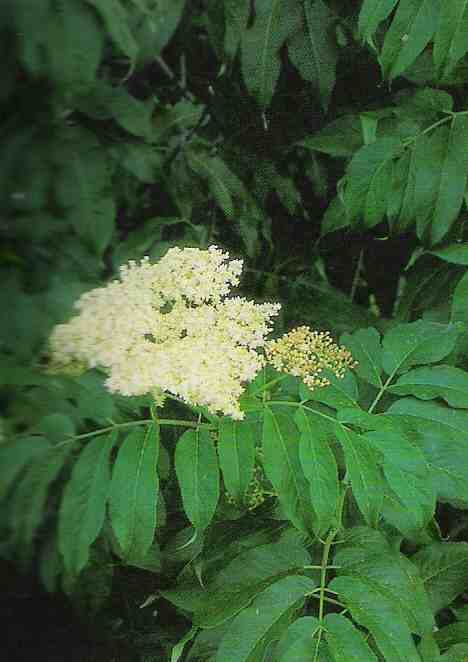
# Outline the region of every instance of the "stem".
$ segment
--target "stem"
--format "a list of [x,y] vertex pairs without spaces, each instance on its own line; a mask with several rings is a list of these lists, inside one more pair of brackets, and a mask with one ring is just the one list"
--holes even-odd
[[268,405],[275,405],[288,406],[301,407],[306,410],[311,411],[315,414],[328,420],[334,423],[338,423],[337,419],[336,419],[321,412],[315,410],[310,407],[308,407],[300,402],[286,401],[268,401]]
[[[339,529],[331,529],[325,541],[322,557],[321,570],[321,577],[319,591],[319,612],[318,617],[319,621],[318,634],[314,656],[314,662],[317,662],[318,658],[320,644],[324,627],[323,628],[324,609],[325,603],[330,601],[333,599],[325,597],[326,587],[326,575],[328,567],[328,560],[331,547]],[[332,601],[336,603],[338,601]]]
[[352,285],[350,295],[350,299],[353,303],[356,292],[359,280],[359,279],[363,264],[364,250],[365,249],[361,248],[359,255],[358,261],[355,272]]
[[408,146],[415,142],[419,137],[431,131],[435,128],[445,123],[450,120],[455,120],[457,116],[464,115],[468,115],[468,111],[461,111],[457,112],[449,111],[442,111],[447,113],[447,116],[439,120],[428,127],[416,135],[410,138],[403,140],[403,145]]
[[337,533],[337,529],[332,529],[329,533],[326,539],[325,543],[322,557],[321,572],[321,581],[319,597],[320,601],[319,608],[319,620],[321,624],[324,616],[324,605],[326,586],[327,573],[328,565],[328,561],[330,550]]
[[[116,429],[148,425],[154,422],[153,419],[140,419],[142,420],[117,424],[87,433],[73,436],[65,441],[59,443],[54,447],[57,447],[71,443],[79,439],[83,439],[104,434],[115,430]],[[159,425],[175,426],[196,428],[200,428],[200,427],[212,430],[217,429],[217,426],[209,424],[201,424],[196,422],[172,419],[158,419],[157,421]]]
[[393,378],[395,376],[396,370],[392,372],[392,373],[388,378],[384,384],[383,384],[376,397],[372,403],[368,410],[368,413],[371,414],[382,397]]

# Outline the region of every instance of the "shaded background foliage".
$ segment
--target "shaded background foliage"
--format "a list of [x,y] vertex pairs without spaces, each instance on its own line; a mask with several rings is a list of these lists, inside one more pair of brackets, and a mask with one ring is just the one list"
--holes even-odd
[[[82,434],[111,420],[118,424],[146,414],[147,399],[112,397],[102,389],[102,375],[95,372],[76,377],[44,374],[46,339],[53,325],[67,318],[78,295],[117,274],[121,263],[147,255],[156,260],[172,246],[208,247],[213,242],[244,258],[246,268],[241,290],[260,300],[281,300],[283,307],[278,332],[300,322],[341,335],[369,325],[384,333],[397,321],[466,322],[468,97],[468,11],[466,2],[421,1],[263,0],[5,0],[0,8],[2,90],[0,114],[2,141],[0,192],[2,210],[0,266],[3,319],[0,342],[0,395],[3,436],[40,436],[46,444],[56,444],[69,434]],[[188,615],[164,602],[159,628],[148,610],[138,610],[146,571],[110,563],[105,541],[97,545],[83,576],[60,580],[53,561],[57,496],[51,493],[31,530],[14,522],[15,536],[8,536],[12,507],[2,501],[2,553],[8,573],[19,543],[21,564],[40,577],[47,590],[67,592],[85,612],[99,613],[100,625],[135,660],[161,659],[187,629]],[[163,574],[151,575],[154,589],[169,587],[183,563],[193,560],[170,547],[186,522],[177,487],[167,479],[163,496],[171,516],[159,522],[167,542]],[[439,503],[435,520],[444,537],[457,528],[456,540],[466,540],[466,516],[454,504]],[[255,512],[255,531],[270,531],[276,522],[269,501]],[[463,333],[454,352],[460,367],[467,367],[467,333]],[[65,459],[52,480],[66,482],[71,470]],[[229,504],[224,502],[218,520],[229,517]],[[21,471],[26,455],[6,472]],[[458,621],[447,611],[440,618],[455,625]],[[171,453],[177,438],[168,433]],[[210,535],[219,543],[217,527]]]

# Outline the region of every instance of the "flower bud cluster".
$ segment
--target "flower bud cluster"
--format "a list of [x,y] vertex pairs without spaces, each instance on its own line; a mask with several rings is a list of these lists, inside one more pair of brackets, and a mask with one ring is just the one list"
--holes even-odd
[[285,334],[279,339],[267,342],[264,348],[267,360],[275,369],[301,378],[308,387],[312,389],[329,385],[329,380],[321,374],[324,369],[328,369],[339,378],[343,377],[347,369],[355,367],[356,363],[353,359],[351,354],[346,348],[336,345],[328,332],[312,331],[308,326],[300,326]]

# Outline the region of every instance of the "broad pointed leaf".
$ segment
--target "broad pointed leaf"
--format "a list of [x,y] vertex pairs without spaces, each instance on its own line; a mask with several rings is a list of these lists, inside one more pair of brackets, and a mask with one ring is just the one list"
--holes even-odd
[[437,130],[444,138],[444,150],[441,165],[440,178],[437,188],[437,192],[431,227],[431,239],[433,244],[439,242],[447,233],[460,212],[467,183],[468,167],[468,117],[458,116],[452,122],[450,128],[441,127]]
[[328,124],[317,133],[306,137],[297,143],[297,145],[305,148],[322,152],[335,157],[348,157],[353,155],[363,144],[360,120],[358,115],[345,115]]
[[58,543],[66,567],[70,572],[78,574],[87,563],[89,558],[89,548],[99,534],[104,522],[106,505],[110,484],[111,473],[109,463],[109,456],[117,437],[116,433],[105,437],[99,436],[89,442],[81,452],[73,468],[70,480],[66,484],[60,507],[58,526]]
[[20,558],[27,561],[32,553],[32,546],[34,535],[42,521],[49,490],[52,483],[56,479],[72,449],[73,443],[48,450],[40,455],[37,459],[30,464],[17,486],[12,498],[10,520],[14,527],[14,537]]
[[147,430],[138,428],[129,434],[119,449],[112,473],[110,496],[110,517],[113,530],[125,558],[142,558],[149,549],[153,541],[156,525],[156,510],[159,484],[157,468],[159,445],[159,427],[152,423]]
[[111,39],[120,51],[129,57],[131,63],[133,64],[136,58],[138,51],[138,46],[129,28],[130,22],[127,10],[123,5],[120,0],[84,0],[90,5],[94,7],[102,20],[109,34]]
[[275,653],[278,662],[302,662],[307,659],[312,659],[315,653],[316,641],[312,635],[319,629],[319,623],[318,619],[312,616],[303,616],[292,623],[283,635],[278,643]]
[[214,441],[207,430],[203,429],[187,430],[178,440],[175,452],[175,468],[185,512],[193,526],[200,532],[207,528],[211,521],[215,512],[219,497],[219,472],[218,461],[214,445]]
[[238,503],[242,502],[253,476],[255,457],[255,450],[254,427],[249,421],[238,422],[224,417],[221,422],[219,430],[218,449],[219,460],[225,486],[227,491]]
[[387,414],[402,422],[415,442],[419,445],[425,456],[430,470],[429,480],[439,499],[447,500],[465,507],[468,503],[468,485],[466,479],[468,471],[468,455],[467,451],[468,435],[468,413],[464,411],[458,411],[436,403],[423,401],[412,398],[402,398],[389,407]]
[[436,0],[400,0],[397,10],[394,16],[390,27],[386,34],[380,59],[385,78],[393,79],[400,75],[412,64],[427,45],[433,36],[437,27],[439,4]]
[[468,242],[461,242],[459,243],[451,244],[443,248],[430,251],[430,253],[449,263],[459,265],[468,266]]
[[265,589],[255,600],[251,606],[241,612],[232,622],[222,640],[216,656],[216,662],[231,662],[234,658],[239,662],[246,662],[261,655],[260,659],[264,658],[264,652],[271,642],[285,631],[291,614],[303,605],[306,593],[314,589],[314,584],[310,579],[303,577],[285,577]]
[[417,368],[401,376],[395,384],[387,389],[391,392],[398,395],[413,395],[421,399],[426,400],[433,399],[439,397],[444,399],[451,407],[468,408],[468,372],[455,367],[447,365],[440,365],[432,367],[425,367]]
[[326,630],[326,639],[335,662],[377,662],[377,658],[368,645],[362,633],[352,624],[351,620],[339,614],[328,614],[324,620],[324,626]]
[[297,25],[299,14],[299,5],[288,0],[255,0],[255,20],[252,26],[243,33],[242,44],[242,58],[241,62],[243,77],[249,91],[256,99],[260,106],[265,107],[269,105],[273,96],[280,73],[281,65],[279,51],[284,42]]
[[303,545],[299,544],[298,539],[285,538],[273,543],[262,545],[242,552],[220,571],[213,581],[206,588],[206,595],[201,607],[195,610],[194,623],[202,627],[217,627],[234,616],[251,603],[253,599],[267,587],[282,577],[302,572],[305,565],[310,564],[310,557]]
[[396,158],[402,149],[399,139],[388,137],[382,137],[358,150],[349,164],[347,171],[347,183],[344,194],[344,201],[350,220],[363,216],[366,227],[371,227],[381,221],[386,211],[386,192],[383,185],[388,175],[388,168],[391,161]]
[[247,27],[250,14],[250,0],[224,0],[225,31],[224,38],[224,51],[228,58],[232,59],[235,57],[244,32]]
[[344,450],[347,474],[352,488],[353,494],[358,506],[366,521],[371,526],[376,526],[382,509],[383,496],[381,488],[382,477],[377,462],[377,455],[369,443],[365,438],[341,425],[337,425],[336,430],[338,439]]
[[379,24],[388,17],[399,0],[364,0],[360,9],[358,23],[359,36],[362,41],[366,41],[372,38]]
[[443,2],[441,5],[439,21],[438,27],[434,39],[433,54],[434,62],[438,76],[441,77],[450,73],[453,69],[461,57],[468,52],[468,0],[451,0],[451,2]]
[[0,445],[0,502],[8,495],[10,489],[14,484],[25,467],[31,462],[37,460],[38,457],[50,448],[50,444],[44,437],[36,436],[28,436]]
[[426,547],[411,557],[411,561],[419,568],[428,593],[432,608],[436,612],[449,605],[461,593],[468,588],[468,543],[434,543]]
[[345,345],[351,352],[358,365],[354,370],[360,378],[380,389],[383,384],[381,377],[382,371],[382,351],[380,335],[376,329],[371,327],[366,329],[360,329],[352,334],[346,333],[341,336],[340,343]]
[[334,19],[330,10],[323,0],[314,0],[303,4],[304,13],[302,27],[288,41],[288,53],[289,57],[304,79],[312,83],[319,96],[321,104],[326,113],[329,103],[330,97],[335,85],[336,78],[335,73],[338,54],[335,38],[331,30]]
[[408,324],[401,324],[394,327],[384,336],[382,362],[385,372],[389,375],[401,374],[416,365],[438,362],[446,356],[454,349],[460,330],[453,324],[443,324],[421,320]]
[[319,416],[300,408],[295,415],[295,421],[301,432],[299,447],[299,457],[304,474],[310,485],[310,500],[318,521],[317,534],[322,535],[329,529],[336,514],[339,492],[338,472],[335,457],[328,444],[329,426],[325,426]]
[[299,457],[299,432],[292,417],[280,411],[267,408],[264,413],[262,446],[264,454],[263,459],[263,464],[267,477],[271,482],[277,494],[281,504],[287,516],[296,527],[306,533],[313,531],[313,520],[311,511],[310,488],[303,471]]
[[374,638],[386,662],[421,662],[411,635],[409,627],[400,610],[397,602],[376,588],[372,583],[358,577],[336,577],[330,584],[330,589],[337,592],[340,600],[345,602],[354,620],[368,629]]

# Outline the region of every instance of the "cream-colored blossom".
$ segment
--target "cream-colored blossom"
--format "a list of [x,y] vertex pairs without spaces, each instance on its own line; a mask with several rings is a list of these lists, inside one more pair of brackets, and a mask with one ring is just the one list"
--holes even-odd
[[300,326],[283,335],[280,339],[265,342],[265,353],[268,361],[275,369],[301,378],[310,389],[329,385],[329,380],[321,375],[323,369],[328,369],[339,378],[343,377],[347,369],[356,366],[351,354],[346,348],[336,345],[328,332],[312,331],[308,326]]
[[253,380],[265,362],[264,356],[256,351],[264,345],[266,336],[271,330],[270,321],[279,312],[280,304],[258,304],[239,297],[226,298],[232,287],[238,284],[243,261],[229,259],[228,254],[213,246],[207,250],[173,248],[155,265],[145,258],[138,264],[132,261],[120,269],[120,279],[84,294],[75,305],[77,315],[68,322],[55,327],[50,340],[53,364],[65,366],[76,361],[83,362],[90,367],[101,366],[108,371],[107,388],[125,395],[140,395],[148,393],[171,393],[194,405],[204,405],[213,413],[220,412],[239,419],[243,416],[238,403],[245,383]]

